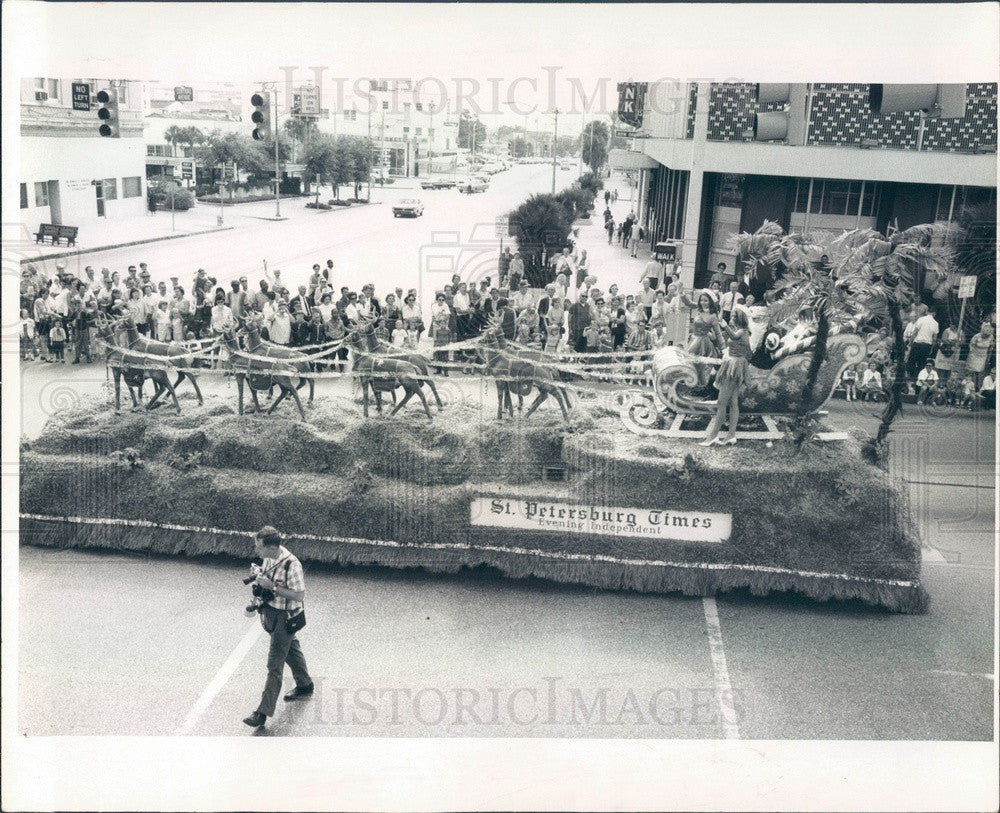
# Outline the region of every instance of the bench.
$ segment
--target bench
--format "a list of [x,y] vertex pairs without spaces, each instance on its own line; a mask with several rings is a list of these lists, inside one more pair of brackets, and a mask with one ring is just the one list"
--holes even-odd
[[53,245],[58,245],[61,240],[65,240],[68,246],[75,245],[76,238],[78,231],[78,227],[49,224],[42,223],[36,235],[36,243],[44,243],[45,239],[49,238]]

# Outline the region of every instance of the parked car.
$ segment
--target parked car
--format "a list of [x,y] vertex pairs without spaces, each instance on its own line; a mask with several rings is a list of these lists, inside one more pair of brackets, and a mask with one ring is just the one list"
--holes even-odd
[[486,192],[488,188],[488,182],[482,178],[472,177],[459,182],[458,188],[460,192],[465,193]]
[[405,216],[417,217],[422,215],[424,211],[424,206],[421,200],[417,199],[402,199],[393,205],[393,213],[394,217]]

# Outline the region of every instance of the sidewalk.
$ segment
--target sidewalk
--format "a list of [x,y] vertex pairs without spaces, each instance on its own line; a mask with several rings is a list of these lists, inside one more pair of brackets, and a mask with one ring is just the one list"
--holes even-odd
[[50,260],[113,248],[218,231],[232,229],[234,225],[233,209],[226,207],[223,226],[218,224],[219,206],[199,204],[184,212],[159,211],[155,214],[146,214],[142,216],[89,223],[80,228],[75,245],[36,243],[28,228],[23,228],[20,237],[26,257],[21,258],[21,263]]
[[[137,217],[90,223],[81,228],[74,246],[56,245],[37,243],[27,227],[20,225],[14,237],[14,229],[4,228],[4,242],[8,245],[18,244],[21,264],[36,263],[42,268],[61,258],[160,241],[230,230],[245,225],[247,221],[274,220],[275,204],[273,200],[236,204],[225,204],[222,213],[222,226],[219,225],[220,208],[218,204],[198,203],[188,211],[171,213],[169,209]],[[305,196],[281,198],[283,220],[294,219],[306,212],[315,215],[314,211],[305,209],[305,203],[313,199]],[[350,211],[355,207],[336,207],[328,213]],[[373,196],[373,206],[381,203]]]
[[[617,284],[623,294],[638,292],[641,288],[641,274],[652,255],[645,244],[640,244],[635,258],[631,256],[631,247],[627,250],[614,241],[608,245],[607,233],[603,227],[604,190],[600,190],[596,200],[590,225],[573,226],[579,230],[578,246],[587,251],[590,273],[597,277],[597,287],[606,292],[610,284]],[[623,185],[619,190],[619,200],[610,206],[616,225],[624,220],[637,204],[627,198],[630,190]],[[605,182],[608,191],[615,189],[616,178]]]

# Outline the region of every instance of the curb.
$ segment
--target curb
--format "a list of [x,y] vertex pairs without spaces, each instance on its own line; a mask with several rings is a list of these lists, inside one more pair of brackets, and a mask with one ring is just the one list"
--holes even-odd
[[194,232],[188,232],[180,234],[175,234],[89,248],[84,248],[65,252],[49,254],[39,257],[20,259],[21,264],[36,262],[44,262],[51,259],[59,259],[108,250],[186,237],[215,233],[234,229],[234,226],[225,226]]

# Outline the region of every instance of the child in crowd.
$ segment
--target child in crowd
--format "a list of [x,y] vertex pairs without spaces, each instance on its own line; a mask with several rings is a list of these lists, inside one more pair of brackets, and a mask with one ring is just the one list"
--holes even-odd
[[21,356],[21,360],[37,359],[40,353],[35,322],[30,316],[28,310],[22,308],[20,312],[21,322],[20,340]]
[[584,335],[586,342],[586,352],[591,353],[596,353],[600,345],[600,330],[597,322],[591,322],[584,330]]
[[883,394],[883,385],[882,376],[876,367],[874,363],[869,363],[863,374],[859,391],[861,394],[861,400],[866,401],[879,400]]
[[65,364],[64,349],[67,336],[61,320],[57,318],[52,323],[49,334],[49,338],[50,348],[54,356],[54,360]]
[[971,410],[974,406],[976,390],[975,381],[971,376],[966,376],[962,382],[961,389],[961,407]]
[[167,300],[161,300],[158,305],[154,315],[155,336],[158,341],[165,342],[171,341],[172,323]]
[[599,352],[602,354],[612,354],[614,347],[614,340],[609,327],[610,326],[604,325],[600,328],[599,339]]
[[545,351],[553,354],[558,352],[561,338],[561,329],[559,325],[550,323],[547,329],[547,333],[545,345]]
[[845,392],[845,399],[850,402],[857,399],[857,383],[858,373],[856,367],[850,365],[844,372],[842,376],[842,382]]

